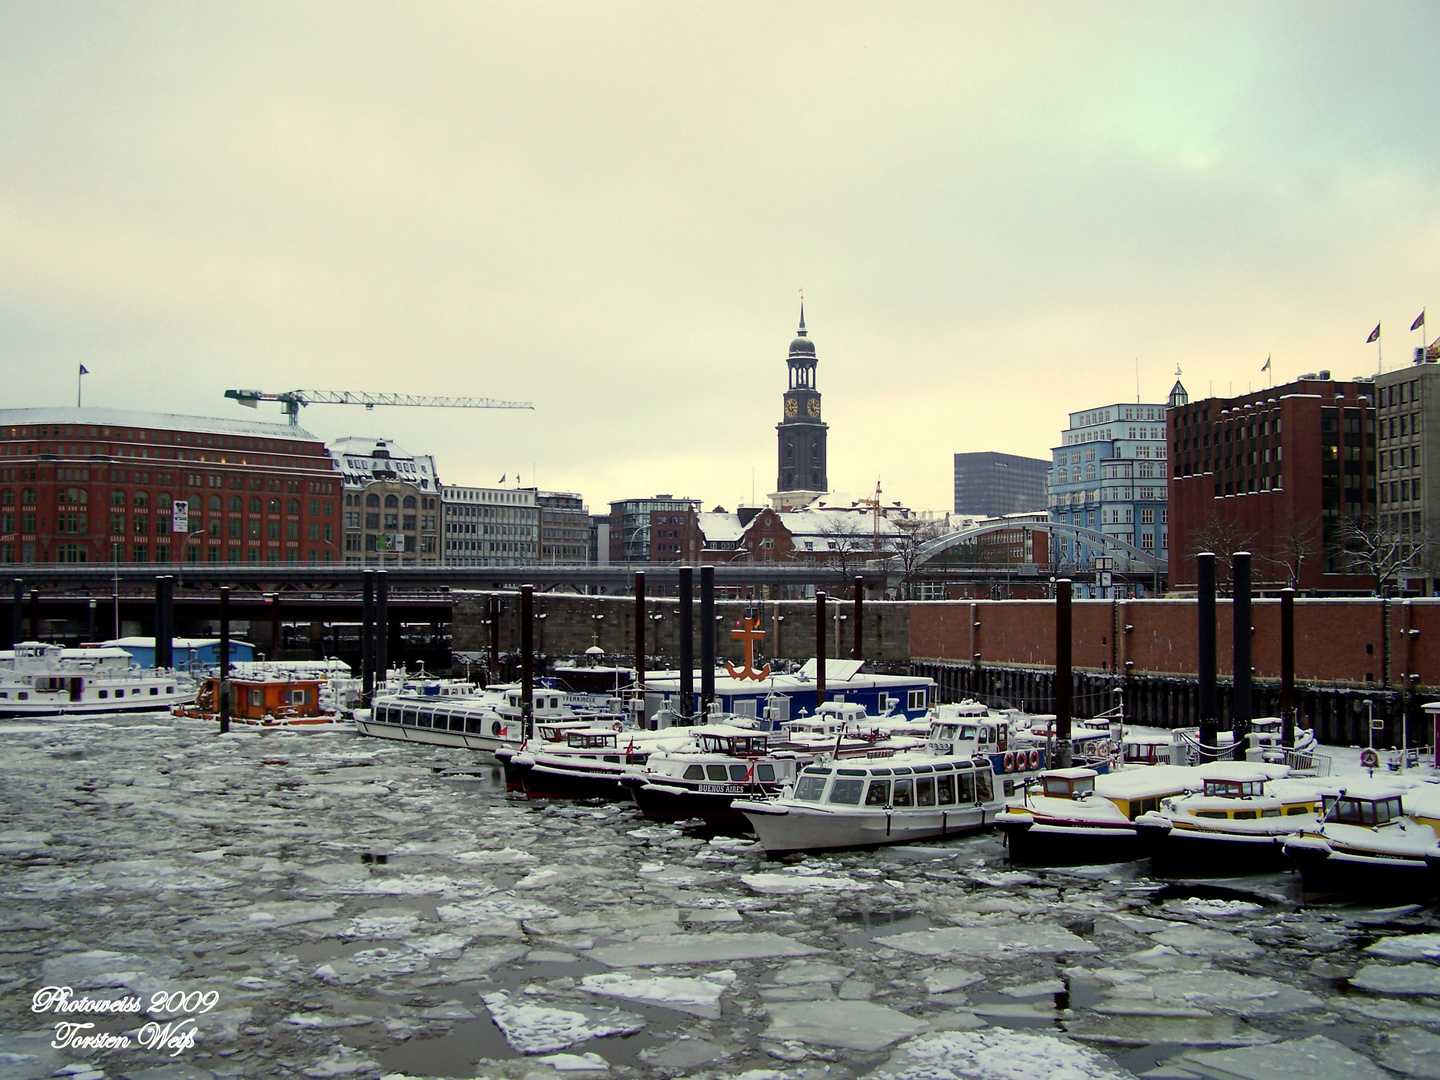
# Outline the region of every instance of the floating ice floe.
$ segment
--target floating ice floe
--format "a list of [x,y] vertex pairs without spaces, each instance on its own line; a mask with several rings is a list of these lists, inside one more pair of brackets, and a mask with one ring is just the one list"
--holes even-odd
[[1371,1019],[1391,1022],[1423,1025],[1433,1027],[1440,1027],[1440,1008],[1421,1005],[1407,1001],[1384,998],[1378,999],[1349,995],[1332,999],[1329,1003],[1331,1007],[1341,1011],[1353,1012]]
[[529,1055],[557,1051],[590,1039],[619,1034],[634,1034],[645,1027],[642,1017],[612,1009],[585,1009],[581,1011],[548,1007],[531,1001],[514,999],[504,990],[482,995],[482,1000],[507,1041],[516,1051]]
[[1309,1038],[1241,1049],[1186,1053],[1175,1063],[1188,1070],[1197,1071],[1206,1077],[1218,1077],[1224,1080],[1362,1080],[1387,1080],[1388,1075],[1366,1057],[1331,1039],[1317,1035]]
[[341,933],[341,937],[374,940],[399,939],[412,934],[420,925],[420,916],[414,912],[371,912],[353,917]]
[[437,907],[437,914],[441,921],[468,924],[484,923],[504,919],[516,920],[551,919],[560,915],[555,909],[537,901],[522,899],[506,894],[498,893]]
[[509,847],[497,850],[473,850],[456,853],[452,857],[458,861],[481,865],[511,865],[523,863],[531,863],[537,861],[535,856],[527,852]]
[[140,993],[169,988],[167,984],[180,970],[180,963],[169,957],[144,957],[105,950],[90,950],[82,952],[64,954],[44,961],[41,968],[43,985],[69,986],[76,990],[114,988],[124,987]]
[[1092,953],[1099,951],[1097,946],[1061,928],[1037,922],[1019,923],[1007,920],[989,925],[961,926],[923,931],[913,931],[877,938],[875,944],[925,956],[942,956],[956,954],[997,957],[1018,954]]
[[373,1017],[357,1014],[349,1014],[342,1016],[332,1016],[319,1012],[305,1012],[301,1013],[293,1013],[284,1020],[289,1025],[302,1028],[331,1029],[365,1025],[373,1022]]
[[1383,1034],[1379,1040],[1380,1064],[1404,1075],[1431,1080],[1440,1079],[1440,1036],[1429,1032],[1399,1030]]
[[1389,959],[1404,960],[1440,959],[1440,933],[1431,933],[1382,938],[1366,948],[1365,952]]
[[839,966],[821,962],[800,960],[790,963],[771,973],[770,980],[777,985],[794,986],[823,983],[827,984],[843,981],[853,972],[853,968]]
[[608,1072],[608,1062],[599,1054],[590,1052],[582,1055],[564,1054],[556,1054],[535,1058],[535,1062],[549,1067],[560,1073]]
[[1051,979],[1000,989],[1000,993],[1016,998],[1028,998],[1065,992],[1066,987],[1063,981],[1056,979]]
[[219,914],[203,917],[195,921],[196,928],[210,931],[263,931],[310,922],[323,921],[333,918],[340,907],[339,903],[292,900],[275,900],[267,903],[248,906]]
[[757,873],[741,875],[740,881],[755,892],[765,894],[793,894],[850,891],[867,891],[874,888],[873,883],[856,881],[845,876],[806,876],[781,873]]
[[925,1030],[926,1023],[884,1006],[865,1001],[831,1001],[781,1002],[767,1004],[766,1009],[771,1022],[764,1034],[766,1038],[781,1042],[791,1041],[863,1051],[879,1050],[901,1039]]
[[1035,884],[1039,879],[1033,874],[1020,871],[1006,871],[977,868],[969,872],[967,876],[978,883],[987,885],[992,887],[1003,888]]
[[581,979],[580,988],[590,993],[669,1008],[707,1019],[720,1019],[720,996],[735,981],[735,971],[726,970],[707,974],[699,978],[656,976],[641,978],[618,972],[587,976]]
[[1182,924],[1152,935],[1154,940],[1185,954],[1241,959],[1259,956],[1263,950],[1252,941],[1240,935],[1224,931],[1212,930],[1187,924]]
[[303,1070],[304,1075],[318,1080],[351,1075],[361,1072],[368,1072],[377,1068],[377,1063],[363,1054],[349,1047],[340,1045],[331,1053],[313,1062],[311,1066]]
[[868,1080],[1029,1080],[1130,1080],[1131,1075],[1098,1052],[1059,1036],[1032,1034],[999,1028],[979,1030],[939,1032],[922,1035],[900,1046],[885,1063],[868,1075]]
[[628,943],[598,947],[589,952],[591,957],[612,967],[659,966],[812,955],[823,951],[789,938],[769,932],[753,933],[714,932],[705,934],[691,933],[643,937]]
[[1256,914],[1264,910],[1262,905],[1248,901],[1236,900],[1204,899],[1195,897],[1186,898],[1164,904],[1165,909],[1197,916],[1203,918],[1241,918]]
[[981,981],[985,977],[977,972],[956,968],[931,968],[921,973],[923,978],[923,984],[929,994],[944,994],[959,990]]
[[1440,967],[1418,962],[1392,966],[1380,965],[1367,965],[1349,979],[1352,985],[1372,992],[1394,995],[1440,995]]
[[1277,1014],[1323,1008],[1324,1002],[1312,993],[1268,978],[1221,970],[1191,972],[1168,972],[1154,975],[1141,982],[1128,982],[1115,987],[1107,993],[1106,1001],[1096,1006],[1095,1011],[1135,1015],[1147,1010],[1145,1004],[1161,1009],[1185,1008],[1217,1011],[1244,1016]]
[[349,957],[335,960],[316,968],[313,976],[327,983],[345,985],[352,985],[371,979],[410,974],[428,967],[429,963],[426,957],[414,951],[379,948],[352,953]]

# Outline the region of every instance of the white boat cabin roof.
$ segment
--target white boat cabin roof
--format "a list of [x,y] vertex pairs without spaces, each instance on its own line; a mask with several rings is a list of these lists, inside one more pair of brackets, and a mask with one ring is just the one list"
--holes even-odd
[[1172,736],[1165,734],[1134,733],[1125,735],[1122,741],[1124,745],[1135,745],[1139,746],[1150,745],[1170,745],[1172,741]]
[[1288,775],[1290,771],[1289,766],[1245,761],[1221,761],[1206,764],[1199,767],[1202,781],[1263,782],[1280,779]]
[[1402,786],[1388,780],[1361,777],[1345,784],[1338,791],[1339,797],[1370,801],[1376,801],[1397,798],[1404,798],[1407,793]]
[[1155,797],[1199,790],[1202,786],[1200,770],[1184,766],[1155,765],[1122,769],[1097,778],[1096,789],[1103,796],[1130,799]]
[[1046,778],[1053,777],[1070,780],[1094,779],[1098,774],[1094,769],[1079,767],[1047,770],[1042,776]]

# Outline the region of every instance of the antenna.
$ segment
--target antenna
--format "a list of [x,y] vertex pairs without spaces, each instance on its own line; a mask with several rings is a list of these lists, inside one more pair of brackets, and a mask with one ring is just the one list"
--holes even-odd
[[1135,359],[1136,387],[1136,399],[1137,405],[1141,403],[1140,377],[1139,373],[1138,355]]

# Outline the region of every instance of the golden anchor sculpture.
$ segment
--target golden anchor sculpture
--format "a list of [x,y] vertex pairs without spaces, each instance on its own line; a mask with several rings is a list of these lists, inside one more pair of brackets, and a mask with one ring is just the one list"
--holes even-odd
[[741,618],[743,629],[731,630],[731,640],[744,641],[744,667],[739,669],[727,661],[726,669],[732,679],[761,681],[770,676],[771,666],[767,663],[759,672],[753,669],[753,653],[755,644],[764,640],[766,634],[758,629],[761,620],[758,615],[752,617],[747,615]]

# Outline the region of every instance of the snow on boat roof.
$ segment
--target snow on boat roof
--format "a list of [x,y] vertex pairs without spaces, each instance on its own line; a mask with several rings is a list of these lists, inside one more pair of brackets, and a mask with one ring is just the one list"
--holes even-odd
[[[840,659],[826,659],[826,683],[849,680],[863,668],[864,661]],[[817,678],[818,670],[816,659],[812,658],[804,664],[797,674],[812,681]]]
[[1130,799],[1197,790],[1202,786],[1200,770],[1184,766],[1154,765],[1122,770],[1096,777],[1096,791],[1103,796]]
[[1127,735],[1122,740],[1124,744],[1149,745],[1169,745],[1172,741],[1172,736],[1165,734],[1154,734],[1142,733]]
[[1081,779],[1097,777],[1098,773],[1094,769],[1080,767],[1047,770],[1042,777],[1057,777],[1067,779]]
[[707,724],[690,729],[697,735],[711,735],[725,737],[759,737],[764,738],[768,737],[769,733],[755,728],[748,728],[725,724]]
[[1278,780],[1288,775],[1290,770],[1288,766],[1245,761],[1216,761],[1200,767],[1202,779],[1240,782]]
[[1390,779],[1361,777],[1344,784],[1340,789],[1341,796],[1366,800],[1376,800],[1403,797],[1406,793],[1401,785]]

